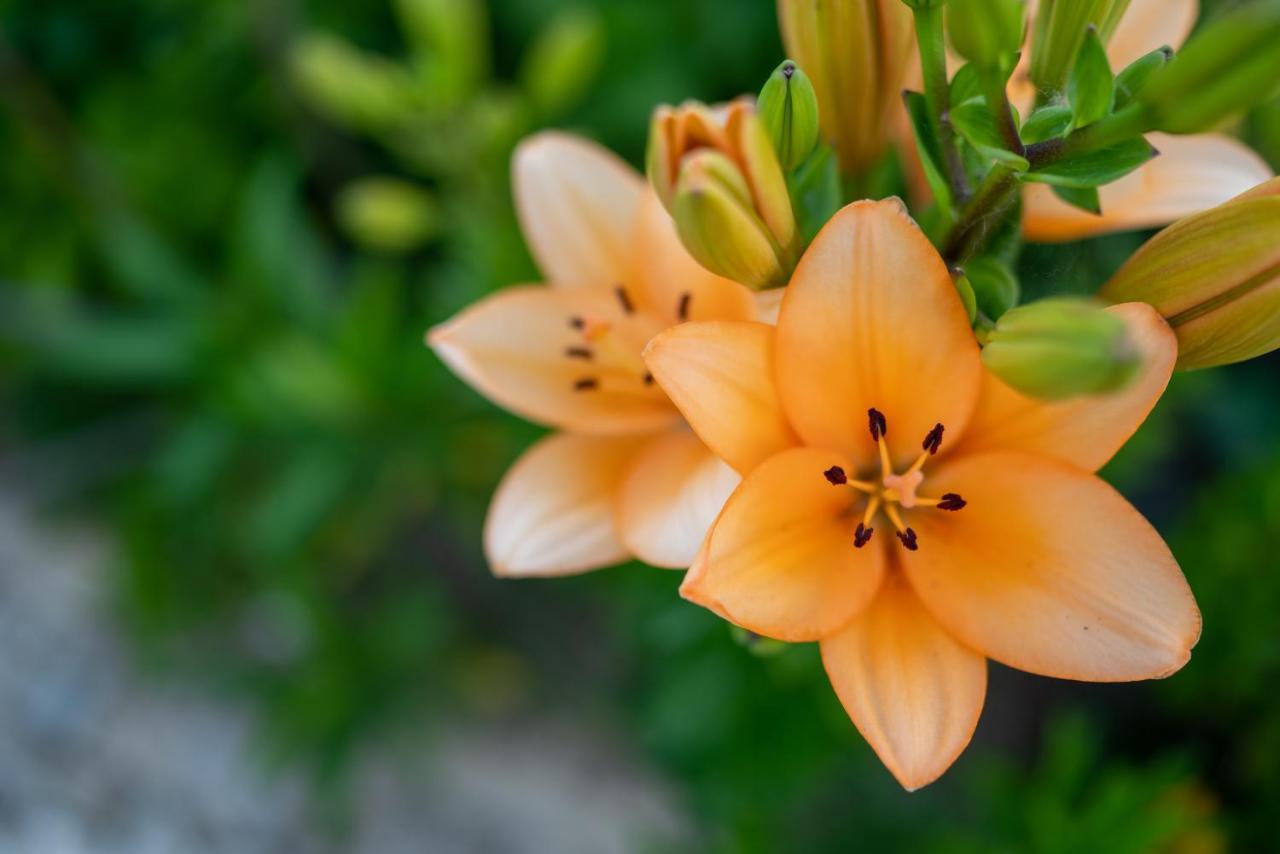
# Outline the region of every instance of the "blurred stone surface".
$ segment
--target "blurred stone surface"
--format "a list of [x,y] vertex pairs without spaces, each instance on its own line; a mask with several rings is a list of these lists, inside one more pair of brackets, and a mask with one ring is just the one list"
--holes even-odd
[[269,774],[254,762],[254,735],[245,712],[191,686],[166,684],[138,672],[114,629],[106,598],[107,550],[92,534],[42,526],[20,502],[17,489],[0,487],[0,808],[0,851],[48,854],[222,854],[366,852],[373,854],[521,854],[529,852],[600,854],[652,849],[654,843],[686,836],[686,825],[661,782],[643,771],[616,735],[601,734],[571,720],[530,722],[513,731],[460,725],[444,732],[431,749],[422,744],[383,745],[361,762],[354,775],[353,827],[339,838],[318,823],[305,780],[289,774]]

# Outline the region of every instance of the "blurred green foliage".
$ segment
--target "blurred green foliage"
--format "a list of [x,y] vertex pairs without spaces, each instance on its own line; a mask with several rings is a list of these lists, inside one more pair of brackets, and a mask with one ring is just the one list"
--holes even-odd
[[[339,783],[355,752],[394,729],[420,731],[444,715],[502,720],[558,712],[609,718],[675,780],[700,832],[698,850],[1173,851],[1262,850],[1272,843],[1270,807],[1280,799],[1280,635],[1271,617],[1280,605],[1280,411],[1274,358],[1210,373],[1178,376],[1154,417],[1107,472],[1168,535],[1203,606],[1207,629],[1189,667],[1163,684],[1122,687],[1052,683],[994,667],[988,707],[973,747],[942,782],[912,796],[899,791],[860,739],[827,686],[814,648],[793,646],[769,656],[737,643],[719,620],[676,597],[677,575],[633,566],[560,582],[495,582],[481,564],[478,525],[500,472],[539,431],[500,412],[450,376],[421,344],[423,331],[487,291],[536,277],[508,201],[507,155],[519,135],[547,124],[585,131],[640,163],[649,109],[658,101],[715,100],[756,89],[781,58],[771,2],[618,0],[569,4],[540,0],[260,3],[139,0],[113,5],[51,0],[0,6],[0,248],[0,442],[6,475],[53,512],[90,512],[117,532],[119,610],[155,669],[205,681],[254,705],[272,758],[314,767],[319,781]],[[1017,267],[1026,296],[1090,293],[1143,239],[1123,234],[1071,247],[1028,247]],[[1280,157],[1280,124],[1274,104],[1250,117],[1246,128],[1260,151]]]

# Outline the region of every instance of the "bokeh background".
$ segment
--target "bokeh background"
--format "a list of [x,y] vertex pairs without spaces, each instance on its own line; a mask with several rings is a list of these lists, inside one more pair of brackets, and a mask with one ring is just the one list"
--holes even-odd
[[[1204,852],[1275,849],[1280,755],[1280,359],[1176,377],[1154,416],[1105,474],[1165,533],[1200,599],[1206,629],[1188,667],[1160,684],[1084,685],[1038,679],[993,665],[987,707],[972,747],[940,783],[908,796],[878,764],[833,697],[813,648],[743,645],[720,620],[676,597],[679,574],[632,565],[567,580],[502,582],[490,578],[479,550],[484,504],[503,470],[540,431],[499,411],[452,377],[421,343],[424,330],[490,290],[537,276],[512,217],[507,166],[518,137],[545,125],[585,132],[639,164],[653,104],[753,92],[782,56],[769,0],[476,0],[437,20],[412,0],[11,0],[0,4],[0,754],[0,851],[580,852],[685,851]],[[1024,252],[1019,270],[1028,295],[1093,290],[1147,235],[1135,234]],[[1239,129],[1274,164],[1280,163],[1280,103],[1249,115]],[[1205,0],[1206,18],[1229,4]]]

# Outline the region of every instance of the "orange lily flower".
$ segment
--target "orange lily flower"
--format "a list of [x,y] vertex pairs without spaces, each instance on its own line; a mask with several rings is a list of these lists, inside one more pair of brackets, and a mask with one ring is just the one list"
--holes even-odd
[[535,422],[564,430],[538,441],[513,465],[497,489],[485,522],[485,551],[494,573],[503,576],[548,576],[574,573],[618,563],[633,554],[656,566],[688,567],[708,526],[739,478],[703,446],[650,375],[639,355],[649,338],[666,327],[689,320],[760,318],[764,302],[743,286],[705,271],[683,249],[667,214],[642,177],[610,152],[586,140],[548,131],[520,144],[513,158],[514,194],[522,229],[548,284],[509,287],[475,304],[429,333],[427,342],[455,373],[496,403]]
[[1047,403],[1024,397],[985,372],[964,310],[943,261],[897,200],[852,203],[830,221],[804,255],[783,298],[777,325],[735,321],[692,323],[661,333],[648,345],[645,361],[700,437],[745,477],[718,516],[680,590],[685,597],[760,635],[791,642],[818,641],[829,678],[856,726],[902,785],[911,790],[935,780],[968,744],[984,702],[987,659],[1037,674],[1076,680],[1122,681],[1164,677],[1186,664],[1201,627],[1192,593],[1160,535],[1128,502],[1094,474],[1142,423],[1168,383],[1176,355],[1175,335],[1153,309],[1139,302],[1115,306],[1145,358],[1138,380],[1118,394]]
[[[1160,226],[1219,205],[1273,176],[1272,171],[1262,158],[1238,140],[1224,134],[1171,135],[1152,132],[1147,138],[1161,155],[1120,180],[1098,189],[1102,214],[1096,215],[1064,203],[1044,184],[1025,185],[1023,200],[1023,230],[1028,240],[1043,242],[1069,241],[1105,233]],[[1117,71],[1144,55],[1163,46],[1178,47],[1186,40],[1199,14],[1199,0],[1132,0],[1109,42],[1107,52],[1113,68]],[[1028,49],[1010,87],[1010,97],[1026,116],[1035,91],[1025,74],[1030,54]]]

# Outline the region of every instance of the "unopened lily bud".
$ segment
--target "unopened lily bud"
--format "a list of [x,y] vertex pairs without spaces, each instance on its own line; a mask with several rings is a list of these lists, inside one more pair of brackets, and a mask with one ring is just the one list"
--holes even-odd
[[694,102],[677,108],[659,107],[652,120],[647,158],[648,176],[658,196],[670,212],[675,216],[675,201],[679,186],[684,182],[684,173],[694,156],[708,152],[717,154],[741,176],[729,182],[735,185],[742,183],[747,189],[746,210],[767,228],[769,238],[789,257],[797,239],[796,223],[783,171],[774,148],[753,104],[740,100],[714,109]]
[[1058,298],[1040,301],[1010,310],[1001,317],[983,349],[982,358],[988,369],[1007,384],[1026,395],[1048,400],[1057,400],[1079,395],[1104,393],[1121,389],[1136,376],[1141,366],[1141,353],[1130,339],[1123,319],[1088,300]]
[[806,159],[818,142],[819,132],[819,115],[817,99],[810,80],[793,60],[785,60],[773,73],[762,89],[757,99],[757,110],[784,170],[794,170]]
[[1013,68],[1015,55],[1020,51],[1024,38],[1026,6],[1024,0],[952,0],[946,11],[946,27],[953,47],[960,56],[982,69]]
[[352,238],[363,245],[380,251],[397,252],[412,250],[437,234],[440,224],[439,211],[433,198],[414,184],[392,177],[374,177],[359,180],[345,187],[337,199],[337,219]]
[[325,35],[304,36],[293,48],[290,57],[291,72],[295,83],[312,106],[332,120],[357,129],[376,132],[398,127],[412,120],[420,109],[415,82],[405,69],[381,57],[364,53],[346,41]]
[[1109,40],[1131,0],[1041,0],[1036,10],[1029,75],[1037,90],[1045,96],[1052,96],[1063,91],[1090,26],[1094,27],[1104,44]]
[[1280,348],[1280,178],[1276,178],[1218,207],[1180,220],[1156,235],[1134,254],[1104,287],[1099,295],[1114,302],[1142,301],[1148,303],[1163,315],[1177,335],[1179,347],[1177,369],[1192,370],[1247,360]]
[[1178,134],[1195,133],[1210,129],[1225,119],[1267,99],[1280,85],[1280,2],[1266,0],[1236,10],[1221,17],[1192,38],[1164,67],[1154,71],[1134,100],[1144,108],[1153,129]]
[[714,150],[701,150],[688,155],[682,167],[672,207],[676,228],[684,246],[697,261],[710,271],[758,289],[784,284],[789,272],[789,265],[784,263],[786,253],[773,239],[768,228],[754,211],[749,187],[735,164],[724,155]]
[[826,138],[834,144],[842,171],[847,174],[864,171],[875,164],[886,148],[900,108],[904,76],[916,49],[911,8],[899,0],[841,0],[837,2],[815,2],[811,0],[777,0],[778,16],[785,50],[809,75],[819,103],[821,127]]

